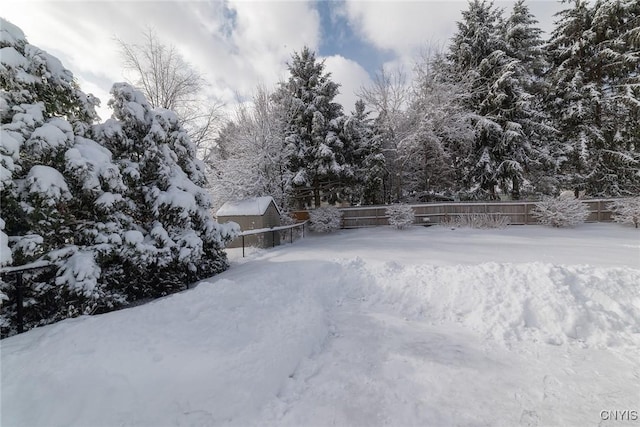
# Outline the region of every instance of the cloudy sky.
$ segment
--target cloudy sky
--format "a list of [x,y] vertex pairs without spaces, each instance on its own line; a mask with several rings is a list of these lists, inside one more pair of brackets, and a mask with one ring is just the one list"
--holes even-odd
[[[2,0],[1,16],[20,27],[25,33],[29,42],[58,57],[76,76],[83,90],[94,94],[102,100],[101,116],[104,120],[111,114],[106,106],[112,82],[125,80],[116,37],[127,42],[138,43],[145,28],[153,28],[164,43],[175,45],[187,60],[204,74],[210,83],[210,95],[224,101],[229,108],[239,100],[248,99],[259,83],[271,87],[287,76],[286,64],[292,53],[306,45],[315,50],[325,60],[326,68],[342,86],[338,100],[350,112],[356,99],[354,91],[366,84],[380,67],[402,67],[409,72],[416,54],[428,46],[446,46],[468,2],[454,0],[374,1],[266,1],[222,0],[196,1],[140,0],[136,1]],[[554,20],[553,15],[563,7],[556,0],[535,0],[528,3],[544,31],[550,31]],[[510,10],[513,1],[495,1],[496,6]]]

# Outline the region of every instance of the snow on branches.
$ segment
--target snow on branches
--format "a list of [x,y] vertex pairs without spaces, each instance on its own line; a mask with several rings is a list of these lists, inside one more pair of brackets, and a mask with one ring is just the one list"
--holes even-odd
[[631,198],[622,200],[617,200],[609,205],[608,208],[613,211],[613,218],[615,222],[624,223],[631,223],[638,229],[640,222],[640,197]]
[[[28,43],[18,28],[1,19],[0,50],[0,80],[3,86],[0,97],[2,143],[0,150],[0,196],[2,207],[0,222],[0,264],[21,265],[39,260],[49,260],[55,269],[31,273],[24,292],[31,305],[25,319],[27,327],[44,324],[71,316],[109,310],[128,301],[163,295],[183,289],[189,283],[215,274],[228,267],[222,245],[234,236],[233,230],[218,225],[212,218],[210,196],[204,188],[206,178],[204,165],[196,157],[196,148],[174,113],[168,110],[151,108],[142,93],[126,83],[116,83],[112,88],[114,117],[103,124],[96,124],[95,99],[80,90],[71,73],[54,57]],[[0,294],[8,298],[0,317],[9,334],[15,331],[15,290],[12,284],[0,284]]]

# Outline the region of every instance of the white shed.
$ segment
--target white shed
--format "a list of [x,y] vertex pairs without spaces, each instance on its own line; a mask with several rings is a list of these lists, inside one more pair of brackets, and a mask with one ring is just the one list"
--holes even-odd
[[[281,212],[271,196],[266,196],[226,202],[216,213],[216,216],[219,223],[231,221],[238,223],[242,231],[275,227],[281,225]],[[262,233],[264,234],[251,235],[245,237],[245,245],[249,246],[268,247],[279,244],[279,233]],[[237,247],[241,246],[241,239],[237,238],[226,247]]]

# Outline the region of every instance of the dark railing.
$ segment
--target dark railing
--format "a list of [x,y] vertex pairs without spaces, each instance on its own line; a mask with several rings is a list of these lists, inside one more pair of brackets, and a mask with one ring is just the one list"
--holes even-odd
[[250,230],[243,231],[239,235],[242,239],[242,254],[245,258],[245,236],[272,233],[272,247],[276,247],[276,233],[281,232],[285,230],[289,230],[290,243],[293,243],[293,230],[296,228],[300,228],[302,232],[302,237],[304,239],[305,225],[308,221],[305,221],[291,225],[279,226],[270,228],[266,228]]
[[44,268],[54,267],[56,266],[48,261],[41,260],[43,261],[37,261],[20,266],[12,266],[0,268],[0,276],[14,276],[16,282],[15,289],[16,311],[16,322],[17,332],[20,333],[24,332],[24,323],[23,290],[23,273]]

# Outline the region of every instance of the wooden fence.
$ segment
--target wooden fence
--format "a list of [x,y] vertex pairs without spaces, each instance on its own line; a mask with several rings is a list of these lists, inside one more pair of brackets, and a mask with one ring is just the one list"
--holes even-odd
[[[497,201],[493,202],[450,202],[444,203],[438,202],[412,205],[415,215],[415,225],[422,225],[437,224],[457,216],[481,214],[492,214],[509,217],[509,224],[519,225],[538,224],[537,219],[530,214],[537,202],[533,201]],[[342,228],[356,228],[388,225],[388,218],[385,211],[388,206],[364,206],[360,207],[351,207],[339,208],[343,213]],[[586,222],[612,222],[612,213],[607,207],[614,199],[589,199],[581,201],[589,207],[590,214]],[[296,212],[296,216],[300,218],[308,218],[307,212]]]

